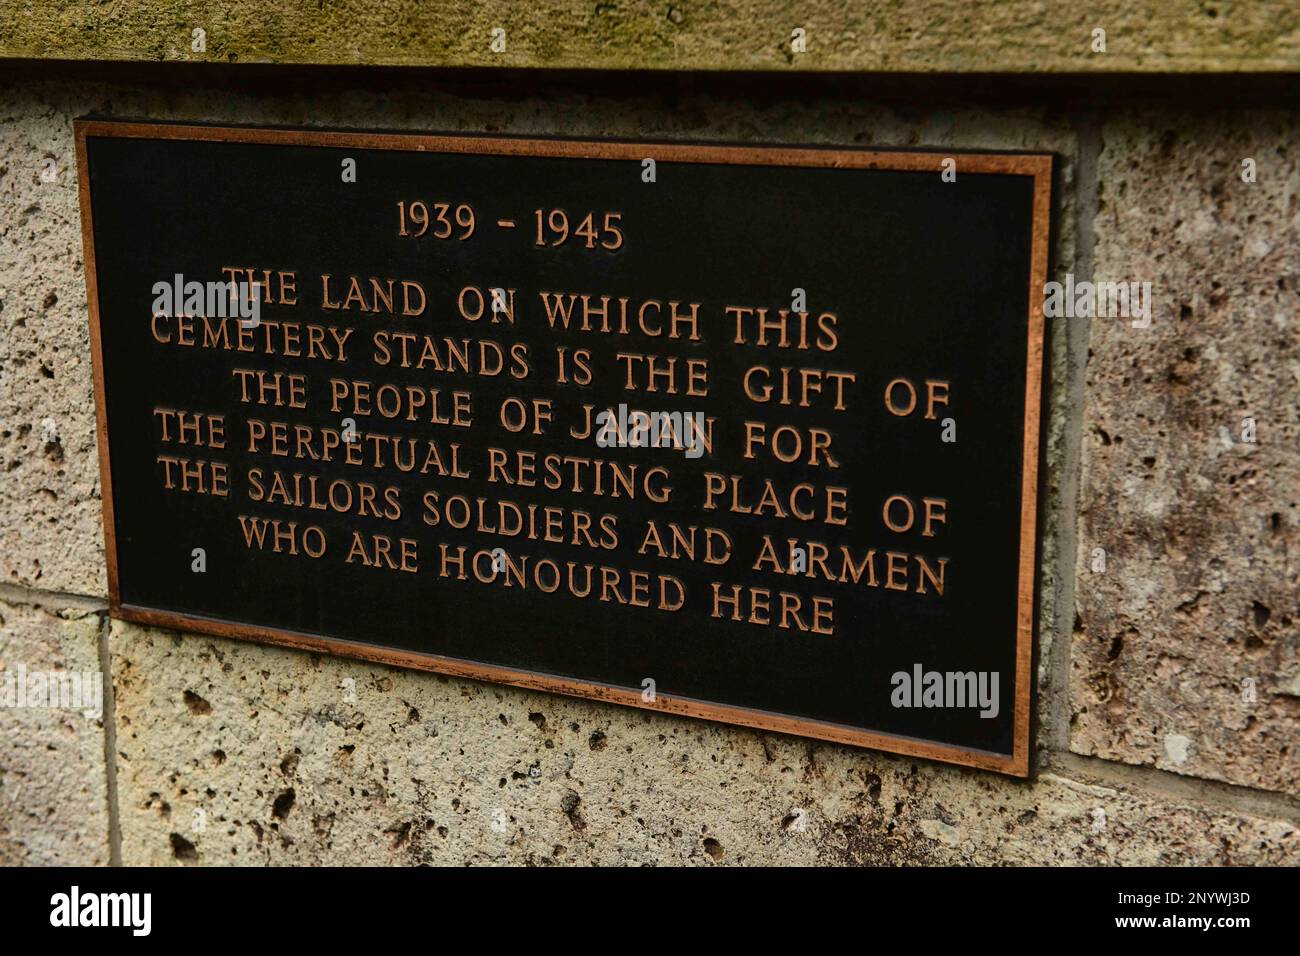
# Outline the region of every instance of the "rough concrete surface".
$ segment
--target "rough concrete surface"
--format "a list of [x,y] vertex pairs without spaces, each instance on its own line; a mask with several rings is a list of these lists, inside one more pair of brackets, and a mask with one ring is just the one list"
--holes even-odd
[[[103,865],[110,860],[104,716],[87,716],[83,711],[17,704],[35,702],[0,692],[0,821],[0,865]],[[32,693],[34,674],[100,673],[99,640],[102,618],[98,613],[72,609],[51,611],[28,605],[0,601],[0,689],[24,675]],[[43,677],[40,687],[49,687]]]
[[[1083,440],[1085,467],[1080,508],[1078,610],[1072,660],[1072,749],[1077,752],[1290,794],[1300,789],[1300,476],[1300,112],[1240,112],[1145,117],[1126,113],[1106,123],[1100,165],[1100,207],[1095,226],[1098,278],[1152,282],[1156,309],[1150,329],[1134,329],[1126,319],[1092,319]],[[1255,159],[1256,182],[1242,182],[1245,158]],[[1097,548],[1106,550],[1105,571],[1092,571]],[[1255,419],[1256,441],[1244,441],[1247,417]]]
[[[165,61],[631,69],[943,72],[1234,72],[1295,69],[1300,60],[1300,8],[1283,0],[1257,0],[1251,3],[1180,0],[1104,0],[1083,4],[1060,0],[925,0],[891,4],[847,3],[842,0],[731,0],[725,4],[700,0],[576,0],[451,2],[336,0],[305,5],[234,0],[217,5],[179,0],[149,0],[128,4],[88,4],[81,0],[0,0],[0,57]],[[1104,29],[1104,46],[1093,32]]]
[[47,105],[15,101],[12,91],[0,92],[0,582],[90,595],[105,593],[98,469],[76,168],[67,116],[51,114]]
[[570,864],[1293,863],[1300,862],[1300,833],[1294,823],[1043,775],[1036,783],[567,698],[116,622],[112,631],[124,863],[131,864]]

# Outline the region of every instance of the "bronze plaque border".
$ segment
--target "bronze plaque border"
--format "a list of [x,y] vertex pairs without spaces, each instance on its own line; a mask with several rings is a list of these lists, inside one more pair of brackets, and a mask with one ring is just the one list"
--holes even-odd
[[[1037,489],[1044,338],[1042,301],[1048,266],[1053,158],[1051,154],[881,151],[775,145],[748,146],[403,133],[383,133],[82,119],[74,120],[95,396],[110,614],[125,621],[288,647],[624,705],[963,765],[1023,777],[1028,776],[1036,565]],[[495,155],[701,163],[942,172],[944,158],[959,158],[961,175],[1017,175],[1033,177],[1033,201],[1019,559],[1013,749],[1011,756],[758,710],[659,694],[653,702],[643,701],[640,689],[607,685],[447,657],[122,604],[119,590],[109,443],[86,139],[94,136]]]

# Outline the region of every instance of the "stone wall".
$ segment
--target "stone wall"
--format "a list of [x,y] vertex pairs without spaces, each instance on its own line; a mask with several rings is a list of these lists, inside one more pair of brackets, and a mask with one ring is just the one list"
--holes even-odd
[[[1293,70],[1300,59],[1300,8],[1286,0],[1093,0],[912,0],[902,3],[855,3],[842,0],[606,0],[537,0],[526,4],[513,0],[333,0],[305,3],[228,0],[216,6],[197,0],[138,0],[130,4],[94,4],[79,0],[0,0],[0,56],[87,60],[578,69],[848,71],[935,73],[994,72],[1196,72]],[[792,45],[797,29],[803,43]]]
[[[1083,103],[1068,95],[978,97],[957,83],[940,96],[874,96],[869,83],[821,86],[812,95],[769,78],[713,84],[700,78],[610,85],[601,80],[492,82],[441,75],[428,82],[332,79],[202,85],[157,72],[118,81],[107,68],[76,80],[16,67],[0,91],[0,668],[103,669],[110,677],[103,715],[0,710],[0,862],[185,864],[566,863],[1098,863],[1295,864],[1300,861],[1300,659],[1300,113],[1267,85],[1216,106],[1175,93]],[[1147,330],[1124,320],[1053,319],[1044,486],[1034,776],[1028,782],[862,750],[252,644],[148,629],[108,620],[82,251],[71,118],[91,113],[107,116],[321,126],[761,142],[1043,150],[1059,155],[1054,276],[1152,282],[1156,310]],[[1243,159],[1255,160],[1256,181],[1242,182]],[[1256,442],[1242,441],[1244,419],[1255,419]]]

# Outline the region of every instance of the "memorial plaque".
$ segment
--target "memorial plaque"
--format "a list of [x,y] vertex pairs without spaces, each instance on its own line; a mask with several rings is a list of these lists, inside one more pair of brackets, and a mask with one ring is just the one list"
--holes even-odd
[[1028,773],[1039,421],[1051,158],[1043,155],[901,152],[233,128],[79,120],[77,134],[112,613],[127,620],[293,646],[1022,774]]

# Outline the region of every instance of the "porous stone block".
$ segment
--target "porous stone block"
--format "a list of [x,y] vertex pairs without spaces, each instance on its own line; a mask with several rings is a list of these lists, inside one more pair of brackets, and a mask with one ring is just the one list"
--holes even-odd
[[522,864],[1283,863],[1300,861],[1300,836],[1291,822],[1045,775],[1033,782],[593,702],[228,640],[114,623],[112,641],[117,699],[120,798],[124,862],[131,864]]
[[1105,124],[1099,167],[1100,207],[1095,223],[1097,279],[1151,283],[1155,307],[1149,328],[1136,328],[1129,318],[1091,319],[1079,535],[1078,612],[1072,650],[1070,747],[1080,753],[1283,793],[1300,793],[1300,402],[1300,113],[1283,111],[1153,115],[1119,113]]
[[73,608],[49,608],[0,600],[0,865],[104,865],[110,862],[109,820],[105,750],[105,713],[102,701],[96,706],[95,682],[102,696],[108,678],[102,674],[98,651],[102,614]]

